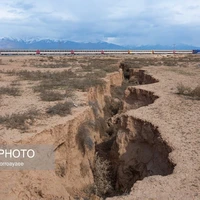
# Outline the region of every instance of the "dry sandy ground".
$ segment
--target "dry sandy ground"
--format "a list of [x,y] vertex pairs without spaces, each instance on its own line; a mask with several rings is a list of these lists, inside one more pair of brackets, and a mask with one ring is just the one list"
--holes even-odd
[[[200,200],[200,101],[176,94],[177,90],[177,84],[182,83],[187,86],[194,88],[200,84],[200,68],[196,63],[195,66],[189,65],[184,67],[180,66],[173,67],[159,66],[144,67],[147,73],[160,81],[153,84],[137,86],[135,87],[154,92],[159,98],[153,104],[134,110],[127,111],[127,115],[133,116],[140,119],[147,121],[158,127],[162,137],[173,150],[170,154],[170,158],[176,166],[172,174],[164,177],[160,176],[151,176],[135,183],[129,195],[110,198],[107,199],[144,200],[191,200]],[[22,97],[15,98],[6,96],[0,100],[0,115],[9,114],[15,112],[20,112],[29,108],[35,107],[44,110],[52,103],[45,103],[40,101],[34,94],[30,88],[31,82],[22,81],[20,87],[24,88],[24,93]],[[50,118],[45,117],[36,120],[33,127],[27,132],[22,134],[16,129],[12,130],[0,125],[0,140],[8,143],[12,143],[29,138],[45,129],[61,124],[68,120],[68,117],[62,118],[57,116]],[[10,70],[14,69],[17,70],[21,69],[25,59],[32,59],[32,57],[1,57],[2,61],[5,65],[0,65],[0,70]],[[0,180],[6,184],[12,179],[10,187],[14,184],[17,184],[18,179],[8,174],[2,173],[0,176]],[[5,86],[11,83],[15,78],[0,73],[0,86]],[[85,95],[79,94],[74,103],[79,104],[83,103],[86,99]],[[0,199],[7,193],[13,193],[10,191],[0,191]],[[74,109],[73,114],[81,112],[81,109]],[[36,69],[25,65],[25,69],[34,70]],[[60,190],[55,186],[54,190]],[[14,62],[9,59],[15,60]]]
[[[46,109],[50,106],[54,105],[58,102],[49,102],[41,100],[38,93],[34,93],[33,88],[39,81],[24,80],[12,74],[11,76],[8,74],[0,73],[0,87],[4,87],[12,85],[14,83],[22,91],[20,96],[3,95],[0,101],[0,116],[10,115],[14,113],[22,113],[32,109],[34,110],[38,110],[41,112],[41,116],[39,116],[34,120],[34,124],[25,130],[26,134],[21,134],[24,132],[17,129],[8,129],[4,126],[0,124],[0,134],[2,139],[7,141],[5,143],[11,143],[28,138],[42,131],[42,130],[50,128],[67,120],[70,116],[65,117],[65,118],[57,116],[50,117],[45,114]],[[23,70],[34,71],[38,71],[38,70],[43,72],[48,71],[52,72],[56,71],[60,71],[72,69],[75,71],[81,66],[77,61],[71,61],[72,57],[65,57],[55,56],[54,60],[66,59],[69,66],[65,68],[49,68],[35,67],[35,65],[41,65],[50,63],[48,57],[44,56],[2,56],[0,59],[0,71],[18,71]],[[87,100],[87,95],[81,92],[76,91],[73,96],[65,99],[71,101],[77,105],[84,105]],[[84,66],[84,60],[88,59],[88,57],[84,57],[78,56],[79,61],[83,61]],[[73,114],[80,111],[80,106],[78,109],[74,108],[73,110]]]
[[200,101],[177,95],[177,84],[182,83],[186,86],[193,88],[200,84],[200,67],[195,67],[191,66],[183,67],[179,67],[149,67],[144,69],[160,82],[148,85],[138,86],[137,87],[154,92],[154,93],[160,97],[152,104],[146,107],[142,107],[136,110],[130,110],[127,114],[147,121],[158,127],[162,137],[172,148],[173,150],[170,154],[170,158],[176,165],[172,174],[164,177],[160,176],[155,176],[149,177],[135,183],[130,194],[126,196],[112,198],[110,199],[142,200],[146,199],[150,200],[191,200],[189,199],[200,200]]

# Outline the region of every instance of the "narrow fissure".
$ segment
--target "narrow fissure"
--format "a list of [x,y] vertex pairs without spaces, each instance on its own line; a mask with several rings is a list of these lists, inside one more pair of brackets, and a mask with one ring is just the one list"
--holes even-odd
[[158,127],[156,127],[150,123],[122,114],[126,111],[132,109],[136,109],[142,106],[146,106],[153,103],[158,97],[151,92],[131,87],[131,85],[146,84],[155,83],[159,81],[146,74],[144,70],[133,69],[126,65],[121,64],[124,76],[124,81],[121,87],[111,87],[111,97],[105,96],[104,118],[100,123],[104,128],[104,137],[101,143],[95,144],[95,152],[102,160],[107,162],[108,168],[108,172],[106,176],[107,181],[110,185],[100,196],[104,198],[109,197],[126,194],[129,193],[135,182],[149,176],[158,175],[166,176],[172,173],[175,165],[169,160],[168,156],[171,151],[171,149],[161,137]]

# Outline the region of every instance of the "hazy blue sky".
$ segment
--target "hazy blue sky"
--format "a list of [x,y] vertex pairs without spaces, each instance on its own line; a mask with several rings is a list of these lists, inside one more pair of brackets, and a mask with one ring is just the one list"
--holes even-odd
[[113,0],[28,0],[0,0],[0,37],[9,37],[26,39],[35,37],[39,38],[62,39],[77,41],[89,42],[104,41],[119,44],[128,45],[137,44],[135,45],[146,44],[166,44],[171,45],[180,43],[200,45],[199,37],[200,35],[200,0]]

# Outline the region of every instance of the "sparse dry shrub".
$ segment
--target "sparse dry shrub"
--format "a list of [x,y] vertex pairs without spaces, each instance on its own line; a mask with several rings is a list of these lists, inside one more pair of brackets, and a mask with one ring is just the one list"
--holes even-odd
[[112,188],[110,177],[110,171],[109,173],[110,163],[108,161],[103,159],[104,158],[99,157],[97,153],[95,156],[94,163],[93,176],[94,174],[94,190],[96,195],[103,197],[109,192]]
[[5,95],[16,96],[20,96],[21,94],[20,89],[16,87],[12,87],[9,86],[5,87],[0,87],[0,95]]
[[49,78],[51,77],[51,73],[49,72],[34,71],[22,70],[18,72],[11,71],[7,73],[11,73],[9,74],[13,73],[11,74],[15,73],[15,74],[20,76],[22,79],[27,80],[37,81]]
[[33,88],[34,92],[38,92],[42,93],[46,91],[47,90],[58,89],[65,90],[69,88],[70,81],[72,81],[71,79],[75,78],[77,76],[72,71],[54,72],[40,72],[38,71],[30,73],[27,71],[25,70],[20,72],[20,77],[21,75],[24,79],[36,81],[40,81],[40,83],[36,86]]
[[54,62],[53,64],[53,60],[51,60],[52,63],[35,64],[34,67],[41,68],[66,68],[70,67],[70,65],[64,61],[54,61]]
[[48,108],[46,112],[47,114],[54,115],[59,115],[63,117],[69,114],[71,114],[71,108],[74,106],[72,102],[65,101],[64,103],[57,103],[57,104],[53,106]]
[[200,99],[200,86],[197,86],[196,88],[191,91],[190,95],[197,99]]
[[93,73],[92,74],[88,74],[83,77],[77,78],[78,79],[73,79],[69,80],[69,83],[70,87],[71,87],[75,89],[79,89],[85,92],[86,91],[91,87],[95,87],[100,86],[102,89],[103,90],[105,86],[105,81],[100,78]]
[[72,99],[76,98],[76,96],[73,90],[72,89],[67,87],[67,89],[65,91],[65,97],[67,98],[71,98]]
[[177,94],[188,96],[192,97],[198,100],[200,99],[200,86],[195,87],[197,88],[192,89],[189,87],[185,86],[181,83],[180,82],[177,86],[177,90],[178,90]]
[[73,57],[67,58],[67,61],[74,62],[78,61],[78,60],[75,56],[71,56]]
[[11,81],[13,82],[9,85],[14,86],[20,86],[21,85],[19,81],[17,80],[13,80],[15,81]]
[[70,70],[65,70],[61,72],[49,72],[51,71],[42,72],[38,70],[39,71],[34,71],[22,70],[18,72],[13,71],[15,72],[10,71],[12,72],[9,73],[15,73],[21,77],[25,80],[40,81],[42,80],[45,81],[62,82],[67,79],[70,78],[75,78],[76,76],[76,74]]
[[189,54],[191,55],[187,55],[183,57],[178,57],[175,59],[179,62],[185,62],[189,63],[194,62],[192,63],[199,62],[200,62],[200,59],[198,55],[193,55]]
[[93,74],[95,77],[102,78],[106,77],[106,71],[100,70],[93,72]]
[[77,79],[76,81],[72,81],[71,84],[72,87],[78,89],[83,90],[81,91],[86,92],[90,87],[94,87],[99,85],[103,87],[104,87],[104,81],[100,79],[90,78],[86,78],[82,79]]
[[43,92],[44,90],[59,89],[66,89],[70,87],[70,88],[75,89],[79,89],[83,91],[87,91],[87,89],[91,87],[95,87],[99,86],[102,90],[103,92],[105,85],[105,81],[101,78],[105,77],[106,73],[106,72],[102,70],[92,71],[91,73],[83,74],[78,75],[70,70],[66,70],[59,72],[55,72],[45,71],[47,72],[35,71],[22,70],[18,72],[14,71],[7,71],[6,73],[10,75],[17,75],[21,77],[22,79],[27,80],[36,81],[40,81],[39,85],[33,88],[35,92]]
[[127,68],[141,68],[141,61],[139,61],[135,58],[136,59],[125,59],[120,65],[124,72],[125,72]]
[[52,56],[48,56],[47,59],[51,61],[55,58]]
[[97,155],[97,153],[96,152],[94,159],[94,163],[92,168],[94,179],[94,183],[86,186],[83,190],[86,195],[87,198],[85,199],[91,199],[91,198],[96,196],[100,197],[104,199],[105,198],[107,193],[108,193],[113,190],[111,183],[111,178],[109,170],[110,170],[110,163]]
[[41,62],[45,62],[48,61],[42,58],[38,60]]
[[117,64],[118,60],[116,59],[105,58],[101,59],[97,58],[92,59],[90,60],[90,64],[93,65],[94,68],[101,68],[106,69],[108,65],[109,66],[110,66],[114,64]]
[[[81,196],[84,200],[99,199],[94,197],[97,196],[95,194],[95,189],[94,184],[90,184],[88,185],[83,188],[82,187],[83,195]],[[79,199],[81,198],[76,198]]]
[[2,73],[10,75],[10,76],[17,75],[16,69],[15,71],[14,69],[12,70],[5,71],[5,69]]
[[105,74],[108,73],[114,72],[118,70],[119,69],[117,65],[116,65],[118,61],[117,59],[91,59],[90,61],[89,59],[89,63],[88,65],[83,67],[83,70],[86,71],[93,71],[98,70],[105,73]]
[[118,67],[114,66],[110,66],[108,65],[102,69],[104,70],[104,71],[108,73],[110,73],[118,71],[119,67],[117,66]]
[[144,66],[152,66],[150,65],[156,66],[160,64],[156,62],[158,61],[153,58],[144,58],[134,57],[136,58],[132,58],[124,59],[124,61],[120,64],[123,65],[128,68],[140,68]]
[[18,129],[24,130],[28,129],[29,125],[32,125],[34,121],[38,114],[38,111],[34,109],[32,109],[23,113],[13,114],[9,116],[8,115],[3,117],[1,115],[0,119],[0,123],[3,124],[8,128],[15,129],[13,128]]
[[167,58],[169,59],[163,59],[163,60],[162,64],[166,66],[176,66],[178,64],[177,60],[176,60],[172,58],[173,59]]
[[177,85],[177,88],[178,94],[185,95],[189,94],[191,92],[191,88],[183,85],[184,84],[180,83]]
[[40,92],[40,97],[42,101],[54,101],[63,100],[65,97],[65,95],[58,92],[50,91],[45,91],[41,93]]

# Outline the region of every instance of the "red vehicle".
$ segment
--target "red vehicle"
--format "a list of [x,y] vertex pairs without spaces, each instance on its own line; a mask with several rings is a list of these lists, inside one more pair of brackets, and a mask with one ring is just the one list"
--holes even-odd
[[71,54],[75,54],[74,50],[71,50]]
[[101,50],[101,54],[104,54],[104,50]]
[[40,50],[36,50],[36,54],[39,55],[40,54]]

